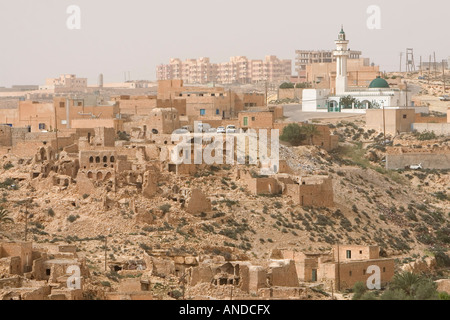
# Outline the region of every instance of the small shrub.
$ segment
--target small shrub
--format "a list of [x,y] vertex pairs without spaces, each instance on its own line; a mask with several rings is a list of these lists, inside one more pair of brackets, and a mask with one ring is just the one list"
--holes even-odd
[[14,167],[15,166],[11,163],[9,162],[5,164],[4,163],[3,168],[4,170],[8,170]]
[[75,216],[76,215],[71,215],[67,217],[67,220],[71,223],[72,223],[77,220],[80,216],[79,215]]
[[159,208],[164,214],[168,213],[170,211],[171,207],[171,205],[169,204],[163,204],[165,205],[161,205]]

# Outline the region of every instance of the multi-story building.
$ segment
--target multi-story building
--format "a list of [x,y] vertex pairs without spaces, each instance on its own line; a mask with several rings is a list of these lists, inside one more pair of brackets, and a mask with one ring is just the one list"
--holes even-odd
[[[327,63],[336,62],[336,58],[333,54],[333,50],[324,50],[320,51],[308,50],[296,50],[296,60],[295,64],[297,73],[299,80],[307,81],[307,66],[314,63]],[[348,59],[359,59],[363,52],[359,51],[349,51],[348,55]]]
[[263,82],[261,81],[275,82],[289,80],[291,74],[292,60],[281,60],[274,56],[266,56],[264,60],[250,60],[243,56],[231,57],[229,62],[214,64],[210,62],[209,58],[189,59],[182,62],[180,59],[171,59],[169,64],[157,66],[157,80],[182,80],[186,83],[191,84],[204,84],[208,83],[229,84],[245,84]]
[[76,75],[70,74],[65,74],[57,78],[52,78],[46,79],[46,85],[38,87],[41,90],[54,90],[55,93],[83,92],[87,89],[87,78],[77,78]]

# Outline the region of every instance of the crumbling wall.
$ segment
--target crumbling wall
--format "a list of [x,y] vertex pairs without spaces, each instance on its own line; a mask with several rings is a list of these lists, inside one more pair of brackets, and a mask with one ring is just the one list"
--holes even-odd
[[211,283],[211,282],[213,278],[213,273],[211,267],[206,265],[200,265],[202,266],[193,267],[191,270],[190,277],[188,282],[190,286],[194,286],[198,284],[199,283]]
[[211,211],[211,201],[205,196],[201,190],[197,189],[193,189],[191,192],[188,202],[186,211],[192,214],[198,214],[203,212],[206,213]]
[[94,128],[94,137],[92,140],[92,145],[98,147],[114,147],[115,145],[115,136],[116,136],[114,128],[110,128],[100,127],[98,128]]
[[155,173],[153,173],[149,171],[148,171],[144,173],[142,188],[142,193],[144,196],[149,198],[154,196],[157,192],[157,182]]
[[334,207],[334,194],[332,182],[331,178],[318,178],[302,178],[299,184],[287,184],[286,186],[285,193],[293,198],[295,202],[302,206],[321,207]]
[[0,125],[0,146],[3,146],[8,147],[12,146],[12,129],[10,126],[4,125]]
[[294,261],[290,260],[277,260],[272,262],[269,266],[269,272],[268,276],[269,282],[271,286],[292,287],[299,287],[298,277]]

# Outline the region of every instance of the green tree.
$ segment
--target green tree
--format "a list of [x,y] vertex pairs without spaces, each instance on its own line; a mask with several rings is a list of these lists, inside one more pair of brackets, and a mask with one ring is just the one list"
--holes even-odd
[[361,296],[360,300],[378,300],[377,295],[376,297],[375,293],[371,292],[367,292],[365,293]]
[[367,289],[366,285],[362,282],[358,282],[354,284],[353,289],[354,294],[352,298],[352,300],[360,300],[362,296],[366,293]]
[[449,294],[446,292],[439,292],[439,299],[442,300],[450,301],[450,294]]
[[302,127],[295,123],[291,124],[290,124],[283,129],[283,132],[281,136],[280,135],[280,140],[291,143],[292,145],[297,146],[301,145],[302,142],[307,138],[305,134],[303,133],[302,128]]
[[408,296],[414,296],[415,293],[417,289],[420,285],[424,283],[424,278],[419,275],[414,274],[410,272],[401,272],[403,273],[396,274],[394,277],[392,283],[391,281],[390,289],[397,290],[401,290],[405,292]]
[[294,88],[294,84],[289,82],[290,83],[286,82],[280,85],[280,89],[292,89]]
[[305,82],[301,83],[297,83],[295,86],[295,88],[311,88],[311,83]]
[[350,95],[348,95],[340,98],[340,103],[343,108],[348,107],[349,109],[352,105],[353,104],[357,105],[358,103],[357,99],[353,97]]
[[117,136],[117,140],[130,141],[130,135],[128,134],[124,131],[122,132],[123,131],[118,131]]
[[387,290],[381,295],[381,300],[408,300],[409,298],[403,290],[389,290],[391,289]]
[[310,124],[306,124],[301,127],[301,132],[309,139],[310,145],[313,145],[313,139],[315,136],[319,136],[321,134],[319,130],[318,131],[317,126]]
[[390,285],[388,290],[382,295],[382,299],[391,300],[406,300],[410,299],[419,300],[435,300],[439,299],[437,289],[437,285],[430,279],[425,276],[421,275],[414,274],[410,272],[402,272],[394,276],[393,280]]
[[5,208],[1,207],[0,208],[0,226],[7,223],[12,223],[14,222],[13,219],[8,216],[9,214],[9,213]]

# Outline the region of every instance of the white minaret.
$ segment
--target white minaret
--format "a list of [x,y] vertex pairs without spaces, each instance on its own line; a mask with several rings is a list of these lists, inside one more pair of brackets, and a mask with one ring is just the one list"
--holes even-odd
[[336,45],[336,49],[333,53],[336,58],[336,67],[337,65],[336,74],[336,90],[335,94],[338,95],[344,94],[347,90],[347,60],[349,53],[348,49],[347,49],[349,41],[346,40],[346,36],[342,26],[341,30],[338,37],[338,40],[335,41]]

